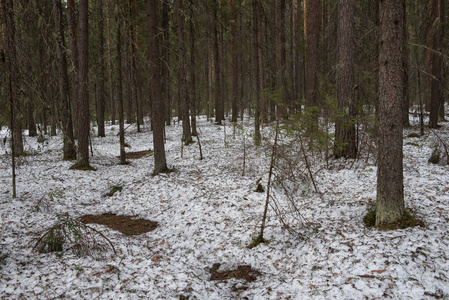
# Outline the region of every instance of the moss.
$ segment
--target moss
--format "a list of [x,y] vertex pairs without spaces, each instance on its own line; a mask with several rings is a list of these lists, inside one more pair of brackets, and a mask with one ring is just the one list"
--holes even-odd
[[439,149],[438,147],[434,149],[432,153],[430,158],[429,158],[428,162],[434,164],[438,164],[440,161],[440,154],[441,154]]
[[87,166],[82,166],[77,163],[76,163],[69,168],[71,170],[76,170],[91,171],[95,171],[97,170],[93,167],[89,165]]
[[370,209],[367,214],[363,217],[363,222],[367,228],[376,226],[375,225],[376,216],[376,212],[375,209]]
[[[389,224],[384,224],[376,228],[383,230],[388,230],[403,229],[411,227],[415,227],[417,226],[424,227],[424,222],[408,211],[405,211],[401,220],[397,222]],[[370,209],[363,219],[364,224],[367,228],[375,226],[376,222],[376,213],[375,209]]]
[[4,263],[8,256],[8,254],[2,254],[1,250],[0,253],[0,265]]
[[254,191],[260,193],[264,193],[265,191],[262,185],[262,184],[259,183],[257,186],[256,190]]
[[63,160],[75,160],[76,158],[76,153],[65,153],[63,157]]
[[408,133],[407,138],[419,138],[420,136],[421,135],[415,132],[413,132],[409,134]]
[[191,139],[186,140],[184,143],[185,146],[187,146],[194,143],[193,139],[189,138]]
[[114,185],[113,187],[112,185],[110,192],[106,195],[111,196],[112,196],[118,191],[120,191],[121,192],[123,188],[123,187],[118,185]]
[[260,235],[255,238],[254,238],[252,242],[247,248],[251,249],[256,247],[262,243],[268,244],[269,242],[269,240],[265,239],[261,236]]

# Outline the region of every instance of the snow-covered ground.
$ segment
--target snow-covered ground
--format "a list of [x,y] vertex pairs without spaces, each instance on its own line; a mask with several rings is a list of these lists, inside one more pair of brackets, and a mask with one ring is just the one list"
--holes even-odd
[[[374,202],[376,195],[376,166],[372,155],[355,161],[331,161],[330,166],[312,161],[312,169],[319,193],[315,193],[308,179],[297,183],[301,191],[292,196],[308,226],[298,227],[303,237],[292,236],[270,210],[265,236],[270,242],[251,249],[246,247],[258,233],[266,194],[254,192],[258,178],[266,188],[270,160],[269,145],[256,148],[251,143],[252,126],[248,121],[233,134],[231,126],[216,126],[201,117],[198,124],[204,160],[200,160],[198,143],[185,147],[181,158],[181,125],[173,125],[166,128],[168,165],[176,172],[152,177],[153,159],[152,155],[132,161],[129,165],[118,165],[119,146],[116,126],[107,126],[107,138],[92,138],[92,164],[98,171],[80,171],[68,170],[73,162],[62,161],[62,139],[55,137],[42,144],[26,136],[25,149],[35,154],[18,159],[17,180],[18,198],[12,199],[10,155],[6,146],[0,146],[0,255],[8,255],[0,266],[0,299],[177,299],[185,295],[193,299],[422,299],[449,298],[449,166],[433,165],[427,162],[431,154],[434,136],[428,132],[423,138],[404,138],[404,180],[406,206],[423,219],[427,226],[391,231],[381,231],[365,228],[362,219]],[[42,254],[33,249],[36,239],[57,220],[58,214],[68,213],[72,217],[108,212],[124,215],[133,215],[159,222],[158,229],[142,235],[129,237],[103,226],[91,224],[114,243],[117,255],[110,250],[97,257],[87,256],[79,257],[72,251]],[[221,263],[224,270],[247,264],[262,274],[253,282],[230,279],[226,281],[210,281],[210,269],[214,263]],[[132,147],[128,152],[152,149],[152,134],[147,128],[140,134],[131,125],[126,131],[126,140]],[[111,185],[122,185],[124,190],[109,197],[103,196]],[[266,144],[274,135],[269,127],[263,130]],[[448,124],[443,124],[440,135],[448,132]],[[283,201],[281,190],[275,186],[279,201]],[[244,176],[242,172],[244,163],[244,147],[246,152]]]

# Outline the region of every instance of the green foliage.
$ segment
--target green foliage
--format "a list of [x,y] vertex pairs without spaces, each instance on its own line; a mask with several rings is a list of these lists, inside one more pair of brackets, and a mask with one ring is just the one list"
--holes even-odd
[[248,245],[248,248],[251,249],[256,247],[262,243],[268,244],[269,242],[269,240],[265,239],[261,236],[260,235],[256,237],[255,237],[250,245]]
[[60,199],[64,197],[64,190],[62,189],[56,189],[53,191],[51,191],[40,198],[37,202],[35,208],[37,212],[44,211],[48,212],[51,208],[55,201],[55,200]]
[[262,178],[259,178],[256,183],[256,187],[257,185],[255,192],[262,193],[266,192],[265,191],[262,184],[261,183]]
[[5,263],[6,258],[7,260],[8,254],[3,254],[1,250],[0,253],[0,266]]
[[431,156],[428,161],[429,163],[434,164],[439,164],[441,155],[441,151],[440,151],[439,147],[435,147],[433,151],[432,152]]
[[109,192],[105,195],[108,196],[113,196],[117,191],[121,192],[123,188],[122,184],[114,184],[110,186],[109,187]]
[[58,215],[56,223],[51,227],[39,238],[34,247],[40,253],[60,252],[70,248],[74,250],[76,254],[80,256],[90,254],[92,254],[97,251],[101,252],[105,250],[107,243],[112,248],[115,254],[115,249],[112,243],[103,234],[79,221],[68,216],[68,214]]
[[374,227],[375,225],[376,218],[376,214],[375,207],[370,209],[369,209],[368,213],[363,217],[363,222],[367,228]]

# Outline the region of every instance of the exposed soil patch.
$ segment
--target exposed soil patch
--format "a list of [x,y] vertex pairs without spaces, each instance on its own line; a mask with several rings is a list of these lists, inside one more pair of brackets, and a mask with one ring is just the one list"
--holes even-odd
[[98,224],[105,225],[112,229],[120,232],[128,236],[137,235],[152,231],[157,228],[158,224],[157,222],[144,219],[137,219],[132,216],[120,216],[113,214],[107,213],[109,214],[97,215],[87,215],[80,217],[80,222],[87,224],[93,223]]
[[[153,154],[153,150],[143,150],[145,151],[141,151],[129,152],[125,153],[125,158],[128,159],[138,159],[150,154]],[[117,156],[118,158],[121,156]]]
[[253,270],[250,266],[246,265],[241,265],[236,268],[238,269],[232,270],[218,271],[221,265],[220,263],[217,263],[212,266],[210,273],[211,275],[210,280],[227,280],[232,278],[239,279],[243,279],[249,282],[255,281],[259,275],[262,275],[257,270]]

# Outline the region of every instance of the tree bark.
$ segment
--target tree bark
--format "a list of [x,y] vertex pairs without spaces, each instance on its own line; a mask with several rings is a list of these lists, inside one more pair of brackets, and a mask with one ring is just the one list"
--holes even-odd
[[192,142],[190,119],[190,106],[189,101],[190,97],[187,88],[187,79],[185,51],[185,42],[183,13],[182,0],[176,0],[177,22],[178,51],[178,79],[180,103],[182,122],[183,130],[183,134],[182,141],[187,145]]
[[217,124],[221,124],[224,119],[224,104],[222,94],[222,88],[221,67],[219,43],[218,28],[217,29],[218,23],[217,15],[218,7],[218,0],[213,0],[213,16],[212,22],[213,28],[213,40],[214,60],[215,82],[215,120]]
[[263,63],[262,50],[262,34],[261,29],[262,25],[261,14],[261,4],[259,0],[253,0],[253,36],[254,58],[255,80],[255,131],[254,140],[256,145],[260,145],[261,141],[260,124],[260,106],[261,98],[263,94]]
[[107,23],[107,38],[108,60],[109,69],[108,67],[109,92],[110,110],[111,124],[115,126],[116,109],[115,98],[113,88],[113,79],[112,72],[113,74],[112,55],[111,45],[110,28],[110,9],[109,0],[106,1]]
[[72,94],[73,112],[76,119],[75,122],[75,135],[78,135],[78,127],[77,123],[78,113],[77,111],[78,107],[78,95],[79,91],[78,86],[79,86],[78,82],[79,80],[78,76],[79,70],[79,52],[78,45],[77,22],[75,0],[67,0],[67,4],[68,10],[67,9],[68,25],[68,30],[70,55],[72,68]]
[[97,59],[98,63],[97,68],[97,96],[96,115],[98,130],[98,137],[105,137],[105,91],[105,75],[104,52],[103,15],[103,0],[97,0],[97,30],[98,38]]
[[431,0],[431,47],[433,51],[430,52],[431,58],[431,88],[430,111],[429,128],[438,128],[438,121],[440,105],[443,100],[443,91],[442,86],[443,82],[442,71],[441,44],[442,40],[441,29],[441,21],[440,17],[442,16],[440,8],[440,0]]
[[63,158],[66,160],[76,159],[76,150],[74,142],[72,118],[71,113],[69,82],[67,70],[67,60],[65,50],[65,41],[63,25],[61,0],[53,0],[53,4],[55,9],[54,14],[54,19],[57,45],[56,46],[56,53],[58,65],[59,77],[58,75],[59,85],[59,109],[61,112],[61,120],[63,128]]
[[190,36],[190,92],[190,103],[191,111],[190,109],[191,117],[191,136],[198,136],[196,121],[197,109],[197,104],[196,106],[197,101],[196,84],[196,67],[197,69],[195,57],[196,56],[195,49],[195,39],[196,41],[195,35],[194,12],[194,7],[193,0],[190,0],[189,5],[190,18],[189,22]]
[[238,114],[238,84],[237,63],[237,59],[238,61],[236,50],[236,19],[235,10],[233,0],[229,0],[229,6],[231,18],[231,72],[232,80],[231,78],[232,108],[232,122],[237,122]]
[[154,151],[154,168],[153,175],[169,171],[166,164],[166,159],[164,141],[164,99],[162,98],[161,81],[161,60],[159,47],[157,13],[157,0],[150,0],[147,2],[148,16],[149,48],[148,50],[150,67],[150,96],[153,107],[152,108],[153,141]]
[[162,76],[161,83],[162,94],[165,101],[165,121],[166,125],[171,125],[171,90],[170,85],[171,77],[169,65],[170,63],[170,57],[169,22],[170,4],[170,0],[163,0],[162,17],[162,39],[163,37],[162,46],[162,55],[163,63],[161,67]]
[[337,91],[337,97],[338,115],[335,125],[335,140],[334,153],[336,158],[343,157],[355,158],[357,153],[357,149],[355,131],[355,102],[353,90],[354,84],[354,0],[339,0],[338,5],[337,40],[338,45],[337,54],[337,67],[336,71]]
[[307,47],[306,68],[306,107],[311,108],[310,130],[315,131],[318,127],[318,112],[317,89],[318,54],[318,49],[320,34],[320,0],[307,0],[307,15],[306,19],[307,25],[305,30],[307,35],[306,38]]
[[9,95],[11,110],[12,142],[13,156],[19,156],[23,154],[23,144],[22,127],[20,115],[20,98],[19,73],[18,75],[19,69],[17,63],[17,53],[15,19],[15,15],[14,4],[12,0],[5,0],[4,4],[5,18],[6,48],[6,53],[5,53],[8,71]]
[[403,171],[402,116],[404,73],[403,69],[404,41],[404,0],[382,0],[380,4],[380,42],[379,65],[379,132],[377,186],[376,221],[376,226],[381,227],[398,222],[402,217],[405,211],[404,204]]
[[75,105],[77,107],[76,114],[78,139],[77,158],[77,165],[80,167],[89,167],[89,139],[90,123],[89,100],[89,84],[88,77],[89,67],[88,63],[89,55],[88,49],[89,45],[88,16],[88,0],[79,0],[79,29],[80,34],[79,39],[79,78],[78,76],[79,92],[77,102]]
[[125,140],[124,137],[124,112],[123,89],[122,62],[122,49],[121,26],[120,12],[121,10],[121,0],[116,0],[115,9],[116,31],[116,51],[117,85],[117,100],[119,120],[119,131],[120,153],[120,164],[126,164]]

